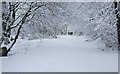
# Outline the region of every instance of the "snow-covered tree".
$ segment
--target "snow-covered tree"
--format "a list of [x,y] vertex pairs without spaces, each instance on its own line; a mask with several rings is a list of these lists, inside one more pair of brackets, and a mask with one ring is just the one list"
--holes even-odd
[[115,11],[114,4],[113,2],[89,2],[85,3],[79,2],[81,3],[71,3],[70,6],[71,16],[70,14],[69,23],[71,24],[71,28],[75,27],[75,29],[74,30],[77,35],[83,35],[83,34],[87,36],[91,37],[92,40],[97,40],[95,39],[101,38],[101,39],[107,48],[117,49],[118,44],[118,40],[119,38],[117,36],[117,30],[116,21],[117,23]]
[[[60,3],[56,3],[42,2],[2,2],[2,42],[1,47],[5,47],[7,50],[8,51],[2,54],[6,56],[11,49],[13,47],[17,40],[20,33],[20,31],[24,26],[22,25],[28,26],[25,24],[29,24],[30,23],[32,19],[36,19],[33,17],[37,16],[36,17],[38,16],[36,13],[36,12],[40,12],[39,13],[39,17],[41,15],[43,16],[40,19],[44,20],[44,22],[40,20],[38,20],[42,22],[35,22],[40,24],[41,24],[41,23],[45,25],[46,23],[48,24],[45,26],[49,26],[48,25],[50,26],[48,23],[48,21],[45,22],[45,20],[48,18],[42,18],[47,16],[45,15],[50,15],[48,14],[42,14],[44,15],[40,14],[44,12],[41,12],[44,10],[48,9],[49,10],[53,13],[53,14],[51,14],[55,16],[54,12],[59,12],[56,10],[56,6],[57,7],[63,8],[62,7]],[[43,26],[42,31],[44,31],[45,34],[45,32],[48,33],[49,31],[52,32],[52,31],[48,30],[48,28],[47,27]],[[39,27],[36,28],[40,29]],[[35,20],[38,21],[37,19]],[[41,11],[41,9],[43,10]],[[48,11],[44,11],[46,12]],[[31,25],[30,27],[32,27]],[[38,10],[40,11],[37,11]]]
[[120,2],[118,2],[114,1],[115,14],[116,14],[117,21],[116,26],[117,24],[117,34],[118,38],[117,36],[118,40],[118,50],[120,50]]
[[24,29],[23,27],[20,36],[21,34],[22,38],[29,37],[29,39],[35,39],[48,37],[52,36],[50,37],[56,38],[56,35],[62,34],[66,34],[66,28],[67,30],[65,20],[66,20],[65,17],[65,15],[63,15],[66,7],[66,3],[56,3],[52,2],[54,3],[51,2],[50,4],[45,6],[45,7],[40,8],[36,11],[33,13],[35,13],[34,17],[30,22],[25,25],[24,24]]

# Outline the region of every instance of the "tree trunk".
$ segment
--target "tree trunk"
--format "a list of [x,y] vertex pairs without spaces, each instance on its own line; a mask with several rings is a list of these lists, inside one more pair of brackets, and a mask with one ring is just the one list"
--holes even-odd
[[117,24],[115,25],[117,25],[117,29],[118,41],[118,50],[120,50],[120,17],[119,12],[120,10],[118,10],[118,3],[120,3],[115,1],[114,4],[115,10],[116,8],[115,12],[117,20]]
[[0,56],[7,56],[8,52],[7,54],[7,48],[6,47],[2,47],[1,49],[0,47]]

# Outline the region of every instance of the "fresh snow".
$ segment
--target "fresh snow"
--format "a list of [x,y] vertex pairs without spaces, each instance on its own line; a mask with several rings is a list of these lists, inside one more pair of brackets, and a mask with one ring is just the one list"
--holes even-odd
[[25,40],[19,39],[11,52],[10,52],[8,57],[3,57],[2,60],[2,71],[5,72],[117,72],[118,70],[118,55],[117,51],[109,50],[102,51],[102,50],[104,47],[103,42],[102,44],[100,40],[92,41],[86,41],[87,39],[87,37],[83,36],[78,37],[76,36],[58,36],[58,38],[54,39],[33,40]]

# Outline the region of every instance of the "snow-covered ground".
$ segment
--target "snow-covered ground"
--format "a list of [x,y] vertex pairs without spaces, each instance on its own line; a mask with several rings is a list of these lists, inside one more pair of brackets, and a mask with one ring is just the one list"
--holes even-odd
[[118,55],[117,51],[111,51],[113,50],[106,51],[102,51],[102,50],[104,46],[99,40],[95,41],[91,41],[87,42],[85,41],[87,38],[83,36],[78,37],[74,36],[60,36],[56,39],[52,39],[34,40],[30,40],[32,41],[26,40],[19,40],[15,46],[14,47],[12,52],[11,50],[10,56],[5,58],[2,58],[2,71],[5,72],[117,72],[118,70]]

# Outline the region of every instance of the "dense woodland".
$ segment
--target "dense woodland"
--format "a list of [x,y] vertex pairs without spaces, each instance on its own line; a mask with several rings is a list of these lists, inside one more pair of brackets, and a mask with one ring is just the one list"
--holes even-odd
[[106,47],[106,51],[108,47],[108,49],[118,50],[120,43],[120,27],[119,2],[110,2],[106,3],[100,2],[72,2],[74,3],[70,2],[2,2],[2,33],[0,41],[0,45],[2,50],[3,50],[3,55],[5,56],[10,52],[12,48],[15,44],[17,40],[17,39],[21,38],[22,39],[26,39],[30,40],[48,38],[57,38],[57,35],[68,35],[66,34],[70,31],[72,31],[74,35],[79,36],[80,36],[84,35],[89,37],[91,41],[99,39],[101,39],[101,40]]

